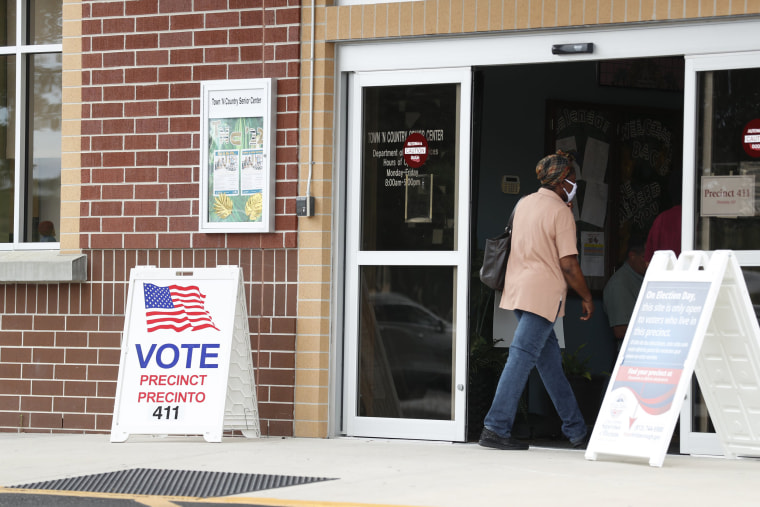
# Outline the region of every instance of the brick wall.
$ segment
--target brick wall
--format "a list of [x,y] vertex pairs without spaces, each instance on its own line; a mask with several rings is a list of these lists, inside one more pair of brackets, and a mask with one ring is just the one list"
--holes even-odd
[[[300,8],[296,0],[145,0],[93,2],[64,0],[64,153],[64,190],[62,248],[71,248],[70,235],[76,233],[74,247],[88,256],[88,282],[81,284],[39,285],[0,285],[0,431],[110,431],[130,267],[147,264],[176,268],[203,268],[226,264],[239,264],[243,269],[262,433],[273,435],[293,435],[296,313],[298,267],[295,198],[297,192]],[[200,160],[200,81],[270,77],[277,79],[276,183],[275,232],[267,234],[198,234]],[[72,213],[66,203],[73,180],[78,193]],[[79,65],[76,79],[70,76]]]

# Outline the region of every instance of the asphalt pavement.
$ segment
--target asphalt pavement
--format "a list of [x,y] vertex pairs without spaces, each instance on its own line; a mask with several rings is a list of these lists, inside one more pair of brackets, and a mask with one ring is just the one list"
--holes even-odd
[[[578,505],[652,506],[663,505],[757,505],[760,500],[757,479],[760,475],[760,460],[668,455],[662,467],[652,467],[640,460],[603,458],[596,461],[585,460],[584,451],[533,446],[527,451],[502,451],[483,448],[475,444],[353,438],[318,439],[225,437],[221,443],[207,443],[200,437],[131,436],[125,443],[110,443],[108,435],[0,433],[0,506],[67,505],[102,507],[106,505],[197,506],[211,505],[306,506],[447,506]],[[331,480],[210,498],[195,497],[104,493],[84,493],[12,488],[21,485],[132,469],[178,470],[327,478]]]

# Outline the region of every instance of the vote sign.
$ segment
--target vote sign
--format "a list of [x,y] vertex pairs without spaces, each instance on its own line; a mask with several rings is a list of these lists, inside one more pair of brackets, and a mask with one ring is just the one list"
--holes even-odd
[[239,284],[237,269],[223,270],[198,270],[189,277],[177,274],[175,270],[136,267],[131,276],[111,441],[123,441],[131,433],[156,434],[189,434],[220,435],[224,417],[231,348]]

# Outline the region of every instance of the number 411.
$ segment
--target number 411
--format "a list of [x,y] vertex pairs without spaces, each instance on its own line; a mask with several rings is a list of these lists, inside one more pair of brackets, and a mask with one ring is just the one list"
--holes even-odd
[[173,406],[175,407],[167,406],[163,407],[159,406],[154,411],[152,415],[158,419],[166,418],[167,420],[172,419],[171,414],[173,410],[173,419],[178,419],[179,406]]

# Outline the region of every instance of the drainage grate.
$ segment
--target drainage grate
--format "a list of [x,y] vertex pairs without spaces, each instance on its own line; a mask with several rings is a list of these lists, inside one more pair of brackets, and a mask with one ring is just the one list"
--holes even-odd
[[12,488],[109,493],[143,495],[198,497],[203,498],[225,496],[243,493],[327,481],[336,479],[313,477],[197,471],[148,469],[128,469],[127,470],[12,486]]

